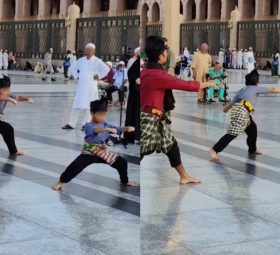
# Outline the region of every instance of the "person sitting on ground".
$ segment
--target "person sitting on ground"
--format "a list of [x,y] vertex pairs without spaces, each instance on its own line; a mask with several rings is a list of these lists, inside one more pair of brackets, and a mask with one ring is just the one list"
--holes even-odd
[[128,77],[128,73],[126,68],[125,67],[125,63],[122,61],[121,60],[118,64],[117,69],[114,75],[111,85],[106,89],[107,97],[110,106],[111,104],[112,106],[113,102],[112,94],[117,91],[119,92],[119,101],[122,101],[122,93],[127,91]]
[[102,97],[102,99],[94,101],[90,103],[90,109],[92,120],[85,125],[85,141],[84,146],[82,152],[67,168],[60,177],[58,182],[52,187],[55,190],[61,190],[64,184],[69,182],[85,169],[88,165],[101,163],[109,165],[118,171],[120,178],[121,184],[127,186],[136,187],[139,186],[129,181],[127,173],[128,163],[126,159],[120,156],[113,152],[108,151],[105,144],[109,139],[111,134],[119,134],[119,135],[123,132],[134,132],[136,128],[132,127],[117,127],[106,122],[107,116],[107,102]]
[[224,99],[224,93],[223,78],[225,77],[225,73],[220,63],[218,62],[216,62],[214,68],[211,68],[208,73],[209,79],[214,81],[215,82],[217,86],[216,88],[212,87],[209,88],[208,91],[209,102],[216,102],[214,99],[215,88],[216,90],[218,87],[218,99],[219,101],[223,101]]

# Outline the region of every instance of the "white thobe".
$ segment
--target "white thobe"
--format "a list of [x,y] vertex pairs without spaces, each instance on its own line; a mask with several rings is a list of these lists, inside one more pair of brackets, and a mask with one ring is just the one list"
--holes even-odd
[[224,63],[224,51],[219,51],[219,56],[218,61],[222,66]]
[[243,52],[242,51],[238,51],[237,60],[238,64],[238,68],[242,68],[243,64]]
[[83,57],[78,60],[75,65],[72,69],[72,73],[75,79],[79,78],[78,84],[77,88],[72,107],[69,124],[72,127],[76,127],[81,111],[83,112],[83,125],[90,121],[90,112],[89,110],[91,101],[98,100],[98,81],[93,79],[97,74],[99,79],[103,79],[107,75],[110,70],[109,67],[98,58],[93,55],[90,59]]
[[255,68],[255,62],[254,53],[252,52],[248,52],[246,56],[246,61],[248,73],[251,73]]
[[98,99],[98,87],[97,85],[98,81],[94,80],[94,76],[98,76],[99,79],[103,79],[107,75],[110,70],[108,66],[101,60],[95,56],[93,56],[89,59],[86,57],[82,57],[76,62],[76,66],[73,70],[73,74],[74,78],[79,77],[78,85],[77,88],[73,103],[72,108],[81,109],[90,109],[90,102]]
[[246,70],[247,68],[247,62],[246,64],[247,58],[247,52],[244,52],[243,57],[243,66]]
[[237,53],[238,52],[234,51],[232,53],[232,66],[235,70],[237,66]]
[[3,64],[3,52],[0,51],[0,70],[2,70]]
[[4,70],[7,70],[8,68],[8,54],[9,53],[5,52],[3,54],[2,60],[3,58],[3,64]]

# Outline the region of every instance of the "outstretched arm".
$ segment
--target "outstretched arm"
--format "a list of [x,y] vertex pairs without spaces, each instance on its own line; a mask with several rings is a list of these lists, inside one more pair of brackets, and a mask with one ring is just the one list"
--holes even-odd
[[268,88],[267,92],[270,93],[280,93],[280,88],[279,88],[272,87]]
[[32,104],[33,104],[33,99],[30,98],[25,96],[17,96],[15,99],[19,102],[26,102]]

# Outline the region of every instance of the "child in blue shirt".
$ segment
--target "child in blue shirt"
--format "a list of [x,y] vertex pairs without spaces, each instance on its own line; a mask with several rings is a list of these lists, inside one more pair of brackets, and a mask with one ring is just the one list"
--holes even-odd
[[107,102],[102,99],[91,102],[90,109],[92,118],[92,122],[85,124],[85,140],[84,147],[81,154],[73,161],[61,175],[59,180],[52,188],[55,190],[61,190],[64,184],[70,182],[74,178],[88,166],[95,163],[100,163],[107,164],[114,168],[118,171],[120,178],[122,184],[128,186],[136,187],[137,185],[133,183],[128,180],[127,172],[128,164],[126,159],[120,156],[113,152],[107,151],[106,144],[111,134],[120,134],[123,132],[132,132],[136,129],[133,127],[117,127],[106,122],[107,112]]
[[244,132],[247,134],[247,138],[248,152],[255,155],[262,154],[261,152],[257,150],[257,126],[252,117],[258,94],[280,93],[280,89],[272,87],[268,88],[259,86],[259,75],[256,69],[251,72],[251,73],[246,76],[246,87],[238,91],[233,99],[229,104],[224,107],[224,112],[226,113],[231,109],[231,123],[227,132],[214,146],[210,151],[210,156],[212,161],[218,163],[219,161],[218,153],[222,152],[228,145],[232,141],[239,135]]

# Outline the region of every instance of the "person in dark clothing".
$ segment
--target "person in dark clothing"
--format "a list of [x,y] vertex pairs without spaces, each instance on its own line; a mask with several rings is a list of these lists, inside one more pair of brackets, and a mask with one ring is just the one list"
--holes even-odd
[[127,126],[131,126],[135,127],[135,132],[127,133],[125,133],[125,140],[130,143],[135,143],[135,141],[140,141],[140,57],[138,57],[138,58],[133,64],[130,68],[128,72],[129,86],[129,94],[128,98],[126,116],[126,120],[125,125]]
[[127,174],[128,163],[126,159],[120,156],[113,152],[108,151],[105,144],[109,139],[111,134],[119,134],[119,135],[123,132],[131,132],[135,131],[134,127],[117,127],[106,122],[107,114],[107,101],[103,99],[91,102],[90,107],[90,112],[93,120],[85,125],[85,141],[84,146],[82,152],[66,169],[61,175],[58,182],[52,187],[55,190],[62,190],[64,183],[68,183],[80,173],[88,166],[92,164],[101,163],[109,165],[113,168],[117,170],[119,174],[121,183],[126,186],[136,187],[137,185],[129,181]]
[[63,67],[64,65],[64,75],[65,79],[68,79],[68,71],[70,67],[71,63],[70,64],[71,56],[71,51],[69,50],[67,50],[67,54],[64,60]]
[[19,151],[15,143],[14,130],[14,128],[8,123],[4,120],[4,111],[6,107],[8,102],[10,102],[15,105],[19,102],[26,102],[32,104],[34,101],[30,98],[23,96],[16,96],[10,95],[10,87],[11,85],[10,78],[6,76],[2,76],[4,77],[0,79],[0,134],[2,135],[5,142],[8,148],[10,155],[19,155],[17,156],[23,155],[23,152]]

